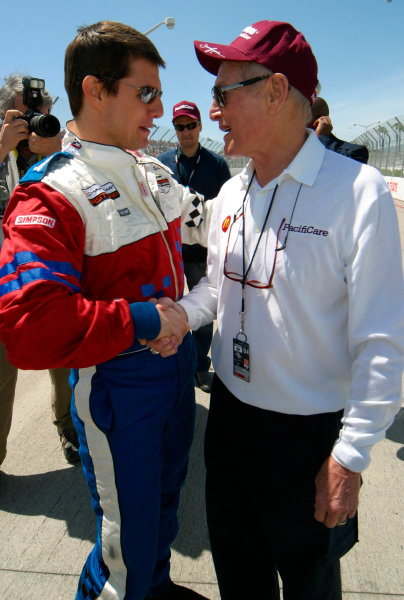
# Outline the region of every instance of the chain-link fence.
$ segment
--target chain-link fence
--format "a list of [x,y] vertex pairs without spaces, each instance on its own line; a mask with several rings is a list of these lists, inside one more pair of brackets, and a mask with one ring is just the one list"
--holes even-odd
[[[149,137],[149,146],[145,149],[146,153],[154,156],[158,155],[177,146],[177,142],[176,133],[173,127],[155,126],[154,130]],[[201,145],[214,152],[219,154],[223,154],[223,142],[206,137],[200,139]]]
[[[173,127],[156,126],[154,130],[149,137],[149,143],[145,151],[148,154],[156,157],[160,154],[169,150],[177,147],[177,142],[176,133]],[[223,156],[223,151],[224,145],[222,141],[214,140],[208,137],[200,137],[200,144],[204,147]],[[226,156],[225,158],[228,164],[230,169],[242,169],[248,161],[248,159],[241,157],[230,158]]]
[[[399,177],[404,177],[404,115],[394,117],[383,123],[379,123],[371,128],[366,127],[364,132],[351,142],[364,145],[369,149],[369,159],[368,164],[375,166],[386,176]],[[146,149],[146,153],[156,156],[177,146],[176,132],[173,127],[156,126],[149,139],[149,144]],[[212,151],[223,155],[224,142],[205,137],[200,139],[201,145]],[[224,157],[233,173],[245,166],[248,161],[246,157]]]
[[351,142],[367,146],[369,153],[369,159],[368,163],[378,168],[385,176],[400,177],[404,177],[404,115],[396,116],[383,123],[379,123],[370,129],[366,127],[364,132]]

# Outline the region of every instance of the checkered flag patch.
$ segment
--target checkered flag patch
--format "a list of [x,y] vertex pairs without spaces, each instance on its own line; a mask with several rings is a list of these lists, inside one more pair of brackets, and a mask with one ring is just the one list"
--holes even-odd
[[204,213],[203,201],[197,195],[192,202],[192,206],[195,208],[189,213],[185,222],[185,225],[189,227],[199,227],[203,220],[203,211]]

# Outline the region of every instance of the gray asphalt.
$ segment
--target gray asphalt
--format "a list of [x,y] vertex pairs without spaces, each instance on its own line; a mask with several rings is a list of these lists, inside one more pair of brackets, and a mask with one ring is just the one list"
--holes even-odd
[[[72,467],[65,462],[56,431],[51,422],[49,377],[47,372],[21,371],[19,375],[13,421],[8,444],[8,454],[0,472],[0,519],[1,541],[0,564],[0,600],[73,600],[82,566],[95,541],[95,520],[91,511],[89,494],[80,467]],[[342,561],[344,600],[370,600],[383,599],[396,600],[404,598],[404,408],[402,408],[385,439],[373,449],[371,465],[364,474],[360,507],[360,542]],[[220,599],[209,547],[204,508],[203,436],[208,412],[209,396],[197,389],[197,425],[187,482],[182,493],[180,511],[180,532],[173,545],[172,562],[172,577],[178,583],[189,586],[212,600]],[[403,251],[404,247],[404,203],[396,202]]]

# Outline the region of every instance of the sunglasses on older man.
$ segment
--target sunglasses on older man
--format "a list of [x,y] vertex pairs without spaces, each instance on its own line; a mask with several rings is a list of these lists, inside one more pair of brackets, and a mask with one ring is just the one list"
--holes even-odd
[[174,124],[174,127],[176,131],[182,132],[185,130],[183,129],[191,130],[195,129],[200,122],[198,121],[195,121],[185,124]]
[[260,76],[256,77],[233,84],[224,87],[214,86],[211,91],[215,101],[221,109],[224,107],[226,102],[225,95],[227,92],[238,88],[248,86],[270,77],[270,74]]

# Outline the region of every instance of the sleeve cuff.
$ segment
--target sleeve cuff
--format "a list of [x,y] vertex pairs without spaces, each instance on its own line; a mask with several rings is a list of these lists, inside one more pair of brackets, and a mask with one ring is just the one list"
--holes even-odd
[[156,307],[152,302],[136,302],[129,305],[135,332],[135,339],[141,339],[154,340],[159,335],[161,328],[160,316]]
[[348,469],[354,472],[361,472],[367,468],[370,462],[370,451],[373,445],[367,446],[363,446],[359,448],[353,446],[345,442],[340,439],[335,443],[332,453],[333,458],[343,466]]

